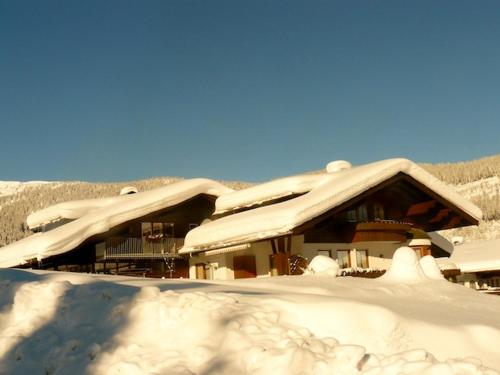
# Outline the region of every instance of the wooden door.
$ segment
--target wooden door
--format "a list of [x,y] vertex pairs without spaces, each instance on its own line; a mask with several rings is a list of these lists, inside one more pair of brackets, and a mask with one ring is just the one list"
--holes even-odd
[[205,264],[203,263],[199,263],[195,265],[196,269],[196,279],[206,279]]
[[174,265],[175,263],[175,270],[173,274],[174,279],[175,278],[189,278],[189,262],[188,260],[183,258],[184,259],[176,259]]
[[431,250],[430,246],[423,246],[421,249],[421,254],[422,256],[431,255]]
[[431,250],[429,246],[412,246],[412,247],[415,251],[417,253],[417,257],[420,259],[422,257],[427,255],[431,255]]
[[243,255],[241,256],[234,256],[233,259],[234,275],[235,279],[244,278],[255,278],[257,274],[256,271],[256,260],[254,255]]
[[289,270],[289,258],[287,253],[279,252],[281,253],[274,254],[270,256],[271,258],[271,271],[272,275],[287,275],[290,273]]

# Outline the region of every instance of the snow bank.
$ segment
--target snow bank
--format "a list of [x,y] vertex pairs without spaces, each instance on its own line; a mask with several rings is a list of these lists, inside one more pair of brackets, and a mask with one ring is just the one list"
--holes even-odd
[[439,258],[435,258],[435,260],[438,265],[438,266],[442,271],[447,270],[458,270],[459,268],[456,264],[451,261],[450,258],[446,257],[441,257]]
[[339,272],[339,266],[337,262],[333,259],[329,257],[322,255],[317,255],[311,260],[305,274],[315,274],[322,275],[337,276]]
[[389,282],[398,283],[416,283],[428,280],[418,260],[415,250],[409,247],[400,247],[395,252],[391,263],[388,270],[379,279]]
[[[499,375],[496,371],[484,367],[480,360],[469,358],[441,360],[425,349],[411,347],[411,337],[404,330],[404,312],[384,313],[384,309],[401,306],[398,287],[382,287],[375,281],[341,280],[302,276],[250,281],[221,283],[147,280],[89,276],[87,282],[80,276],[77,285],[69,283],[75,275],[57,272],[57,278],[66,275],[68,282],[54,280],[55,273],[30,273],[14,270],[0,270],[0,338],[3,350],[0,354],[0,372],[13,375],[30,373],[61,374],[228,374],[266,375],[271,374],[363,374],[367,375],[416,374]],[[439,294],[444,293],[463,298],[455,290],[442,288],[447,283],[438,283],[433,293],[420,289],[411,290],[407,309],[424,308],[421,301],[430,300],[438,293],[439,309],[447,302]],[[467,314],[499,308],[500,300],[471,293]],[[462,344],[470,350],[476,345],[474,341],[449,340],[445,346],[454,350]],[[371,351],[358,343],[366,338],[378,339],[377,351]],[[498,327],[480,338],[495,351],[492,341],[499,332]],[[456,322],[458,306],[445,317]],[[332,330],[343,338],[327,335],[332,327],[342,328],[344,332]],[[370,297],[383,303],[384,308],[376,307],[369,302]],[[391,327],[385,336],[373,335],[379,330]],[[418,329],[430,337],[429,327],[419,325]],[[433,315],[435,308],[432,302],[425,307]],[[316,333],[307,326],[322,328],[323,334]],[[318,285],[329,288],[318,294]],[[393,351],[382,340],[390,340]],[[458,329],[459,334],[467,335],[467,330]],[[461,317],[465,324],[474,319]],[[349,300],[334,293],[352,296]],[[314,287],[315,293],[307,293],[309,287]],[[280,284],[286,292],[278,293]],[[364,298],[364,305],[355,300]],[[484,328],[489,323],[483,318]]]

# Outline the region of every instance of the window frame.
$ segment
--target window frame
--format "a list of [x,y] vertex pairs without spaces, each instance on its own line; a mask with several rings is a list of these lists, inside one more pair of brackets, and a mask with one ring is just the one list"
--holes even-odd
[[[362,269],[368,269],[369,267],[369,253],[368,249],[357,249],[355,250],[356,258],[356,267]],[[359,261],[364,259],[358,257],[358,253],[362,253],[361,252],[365,253],[366,265],[366,267],[362,266],[359,265]]]
[[[336,252],[337,258],[337,262],[339,266],[339,268],[343,269],[352,267],[350,256],[351,250],[349,249],[337,249]],[[340,260],[339,253],[343,253],[345,252],[346,254],[347,266],[345,267],[344,268],[342,264],[340,264],[339,258]]]

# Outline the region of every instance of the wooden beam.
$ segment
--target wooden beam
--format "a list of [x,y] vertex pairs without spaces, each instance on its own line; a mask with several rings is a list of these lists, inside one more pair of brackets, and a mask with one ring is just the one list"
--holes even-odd
[[273,254],[277,254],[277,249],[275,241],[275,239],[271,238],[273,239],[270,239],[271,244],[272,248],[272,252]]
[[454,228],[458,226],[462,220],[463,219],[459,216],[455,216],[442,228],[445,229],[449,229]]
[[409,208],[406,215],[407,217],[426,214],[430,209],[434,207],[437,203],[434,199],[429,201],[412,204]]
[[449,208],[457,215],[463,218],[464,225],[460,226],[471,225],[476,225],[479,223],[478,220],[473,217],[466,212],[450,202],[443,197],[438,194],[434,191],[410,176],[403,173],[403,178],[424,192],[432,198],[433,198],[444,206]]
[[429,223],[436,223],[440,222],[446,218],[452,211],[451,209],[447,208],[443,209],[441,209],[430,221],[429,219]]
[[326,218],[334,214],[342,211],[356,204],[372,194],[385,188],[390,186],[396,182],[402,179],[406,175],[400,172],[400,173],[363,192],[349,200],[333,208],[303,224],[293,229],[293,234],[302,234],[308,229],[313,227],[322,221]]

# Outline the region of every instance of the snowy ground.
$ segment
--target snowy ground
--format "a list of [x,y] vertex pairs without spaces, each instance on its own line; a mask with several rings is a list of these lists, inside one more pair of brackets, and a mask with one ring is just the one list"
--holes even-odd
[[500,364],[500,297],[488,296],[442,280],[409,280],[407,284],[394,282],[394,278],[374,280],[312,275],[218,282],[212,281],[161,280],[5,269],[0,269],[0,374],[296,374],[499,374]]

